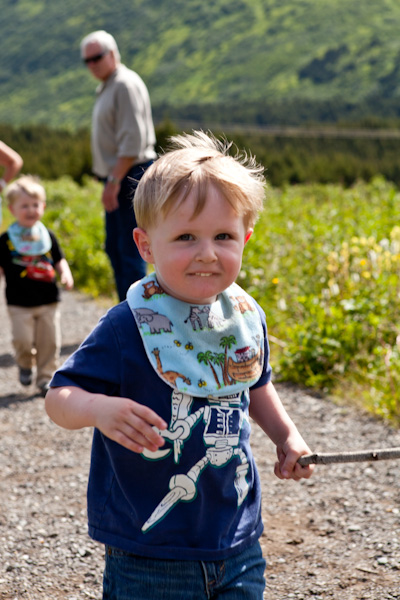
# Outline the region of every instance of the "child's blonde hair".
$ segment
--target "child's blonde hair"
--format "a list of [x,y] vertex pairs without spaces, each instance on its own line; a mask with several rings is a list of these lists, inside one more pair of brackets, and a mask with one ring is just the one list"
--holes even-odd
[[228,153],[233,144],[226,141],[220,141],[210,133],[206,134],[202,131],[195,131],[191,134],[183,134],[170,138],[171,148],[149,167],[139,182],[134,198],[134,209],[138,226],[146,230],[155,225],[160,217],[165,217],[173,206],[184,201],[192,191],[196,194],[197,202],[193,217],[197,216],[202,211],[207,198],[208,187],[212,185],[222,194],[239,216],[243,217],[246,227],[253,227],[262,208],[265,192],[265,179],[263,173],[263,167],[257,164],[254,157],[245,153],[232,156]]
[[31,175],[22,175],[8,186],[5,195],[7,201],[9,205],[13,204],[21,195],[22,192],[29,196],[44,202],[46,201],[46,193],[44,187],[40,183],[39,177]]

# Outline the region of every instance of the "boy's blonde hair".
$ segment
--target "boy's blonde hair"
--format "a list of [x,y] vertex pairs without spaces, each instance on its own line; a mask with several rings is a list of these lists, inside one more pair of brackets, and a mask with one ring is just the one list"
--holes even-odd
[[197,202],[193,217],[197,216],[202,210],[206,201],[209,186],[214,186],[224,197],[239,216],[243,217],[246,227],[253,227],[262,208],[265,192],[265,179],[263,175],[263,167],[257,164],[254,157],[245,153],[232,156],[228,153],[233,144],[226,141],[220,141],[210,133],[206,134],[202,131],[195,131],[191,134],[182,134],[170,138],[171,148],[149,167],[139,182],[134,198],[134,209],[138,226],[146,230],[156,224],[159,218],[165,217],[174,206],[184,201],[192,191],[196,194]]
[[34,198],[44,202],[46,201],[46,193],[44,187],[40,184],[40,180],[38,177],[31,175],[22,175],[8,186],[5,194],[8,204],[10,205],[21,196],[22,192]]

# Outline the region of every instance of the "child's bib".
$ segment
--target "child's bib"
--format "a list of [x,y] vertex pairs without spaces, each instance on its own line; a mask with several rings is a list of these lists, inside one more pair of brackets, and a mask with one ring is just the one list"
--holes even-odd
[[194,305],[183,302],[165,293],[159,285],[155,273],[133,284],[128,291],[127,300],[136,321],[149,360],[159,377],[174,389],[193,396],[207,397],[212,396],[219,397],[238,393],[254,385],[262,375],[264,356],[264,335],[260,316],[252,298],[235,283],[217,297],[215,303],[204,305]]
[[7,230],[8,235],[14,247],[19,254],[30,256],[39,256],[47,253],[52,247],[51,237],[46,227],[39,221],[30,228],[23,227],[16,222],[13,223]]

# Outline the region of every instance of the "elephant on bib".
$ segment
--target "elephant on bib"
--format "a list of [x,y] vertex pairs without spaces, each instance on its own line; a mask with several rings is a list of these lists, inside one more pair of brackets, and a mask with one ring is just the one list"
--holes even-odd
[[164,315],[157,313],[150,309],[146,308],[139,308],[134,310],[135,315],[139,325],[146,324],[149,326],[151,334],[159,334],[162,330],[165,332],[171,332],[173,323]]

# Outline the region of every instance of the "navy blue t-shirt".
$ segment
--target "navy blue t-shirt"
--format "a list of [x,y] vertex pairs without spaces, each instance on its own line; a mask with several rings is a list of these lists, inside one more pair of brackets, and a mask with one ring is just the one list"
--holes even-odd
[[[105,436],[98,430],[94,430],[88,491],[89,534],[93,539],[142,556],[183,560],[220,560],[243,550],[254,543],[262,533],[261,506],[261,491],[259,477],[249,443],[250,425],[248,414],[249,393],[244,391],[239,397],[213,402],[205,398],[180,396],[158,376],[147,358],[137,326],[128,304],[124,302],[109,310],[79,348],[56,373],[51,383],[52,387],[71,385],[80,387],[90,392],[130,398],[151,408],[169,424],[173,405],[178,405],[181,417],[186,414],[187,432],[184,440],[167,439],[164,446],[156,453],[137,454],[128,450]],[[263,373],[255,388],[268,383],[271,375],[265,315],[258,306],[265,336],[265,352]]]

